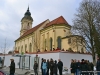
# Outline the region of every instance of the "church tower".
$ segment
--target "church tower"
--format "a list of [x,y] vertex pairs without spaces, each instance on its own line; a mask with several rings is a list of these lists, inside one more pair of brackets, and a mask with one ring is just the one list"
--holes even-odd
[[20,36],[21,36],[28,30],[32,28],[33,17],[32,19],[31,14],[29,10],[29,6],[25,14],[24,15],[24,16],[21,20],[21,25]]

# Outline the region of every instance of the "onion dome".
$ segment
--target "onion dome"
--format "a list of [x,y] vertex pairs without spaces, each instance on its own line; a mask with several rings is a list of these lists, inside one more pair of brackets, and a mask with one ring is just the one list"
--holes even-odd
[[21,21],[25,20],[29,20],[33,21],[33,17],[32,19],[31,14],[29,10],[29,6],[25,14],[24,15],[24,16]]

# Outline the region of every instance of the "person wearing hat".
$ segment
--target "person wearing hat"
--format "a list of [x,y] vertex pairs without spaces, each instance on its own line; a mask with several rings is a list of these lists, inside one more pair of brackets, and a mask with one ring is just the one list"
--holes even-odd
[[10,69],[10,75],[14,75],[15,71],[15,64],[14,59],[10,59],[11,63],[9,67]]

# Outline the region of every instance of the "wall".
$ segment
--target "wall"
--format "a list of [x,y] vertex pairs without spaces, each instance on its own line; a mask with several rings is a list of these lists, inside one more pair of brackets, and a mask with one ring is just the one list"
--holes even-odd
[[[81,44],[81,39],[83,39],[84,41],[84,39],[78,36],[72,35],[68,37],[62,39],[62,48],[66,49],[64,50],[69,50],[70,47],[73,51],[78,52],[76,51],[82,52],[81,50],[82,50],[83,47],[83,52],[84,52],[86,52],[85,45],[83,41],[82,42]],[[71,43],[68,44],[68,40],[71,39]],[[82,43],[83,43],[83,44],[82,45]]]
[[[40,71],[41,64],[41,60],[42,58],[46,59],[46,60],[51,58],[58,61],[58,59],[62,59],[61,60],[63,63],[63,67],[67,67],[69,70],[70,67],[71,59],[75,59],[79,60],[83,59],[90,60],[88,61],[92,62],[92,56],[88,54],[83,54],[73,53],[59,52],[53,52],[45,53],[47,52],[43,53],[39,53],[38,55],[39,59],[39,69]],[[6,65],[8,67],[10,64],[10,58],[13,58],[15,60],[16,68],[19,68],[18,64],[19,60],[19,57],[14,57],[10,55],[7,55],[5,59],[5,61],[4,65]],[[37,54],[24,54],[26,55],[30,55],[31,56],[30,59],[30,69],[33,70],[34,58],[36,55]],[[70,72],[70,71],[71,70],[67,71]],[[20,62],[21,62],[21,61],[20,60]],[[28,62],[28,64],[29,64],[29,63]]]
[[68,50],[70,47],[70,45],[68,43],[68,38],[64,38],[63,40],[62,38],[62,47],[64,50]]
[[59,35],[61,38],[69,35],[70,31],[69,27],[65,26],[65,24],[57,24],[59,25],[54,25],[46,28],[42,30],[41,31],[41,39],[42,45],[41,43],[40,50],[43,52],[45,49],[45,38],[47,43],[46,44],[46,48],[49,52],[50,50],[50,38],[52,38],[52,48],[55,48],[56,49],[58,45],[57,39]]
[[[45,53],[41,54],[38,54],[39,60],[39,68],[40,70],[41,60],[42,58],[47,59],[45,60],[50,59],[51,59],[51,58],[55,60],[58,60],[59,58],[59,53]],[[36,55],[37,54],[32,54],[31,57],[31,59],[34,59],[34,58]],[[30,64],[34,63],[33,60],[31,60]],[[30,68],[33,69],[33,65],[31,65]]]
[[94,61],[92,60],[92,56],[88,54],[83,54],[71,53],[61,53],[60,52],[59,57],[63,62],[63,66],[68,68],[68,72],[70,72],[70,68],[69,70],[70,66],[71,60],[72,59],[80,60],[81,62],[81,59],[89,60],[90,62]]
[[[5,58],[4,65],[7,67],[9,67],[11,62],[10,59],[13,58],[14,59],[16,68],[19,68],[18,61],[19,63],[19,57],[14,57],[11,55],[6,55]],[[2,58],[4,57],[0,55],[1,59]]]

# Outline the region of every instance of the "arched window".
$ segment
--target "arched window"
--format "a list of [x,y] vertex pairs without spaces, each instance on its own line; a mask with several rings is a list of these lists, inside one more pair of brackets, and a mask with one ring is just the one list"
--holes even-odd
[[29,51],[30,52],[32,52],[32,44],[30,42]]
[[21,52],[23,52],[23,45],[21,48]]
[[81,50],[82,54],[84,51],[82,47]]
[[45,50],[46,48],[46,38],[45,40]]
[[25,51],[27,51],[27,45],[25,45]]
[[71,38],[68,39],[68,44],[72,43],[71,42]]
[[14,49],[17,50],[17,47]]
[[53,42],[52,38],[50,38],[50,50],[52,50],[52,42]]
[[18,47],[18,52],[20,49],[20,47]]
[[27,29],[30,29],[29,23],[28,22]]
[[57,45],[59,46],[57,46],[60,50],[61,48],[61,37],[59,35],[57,39]]

